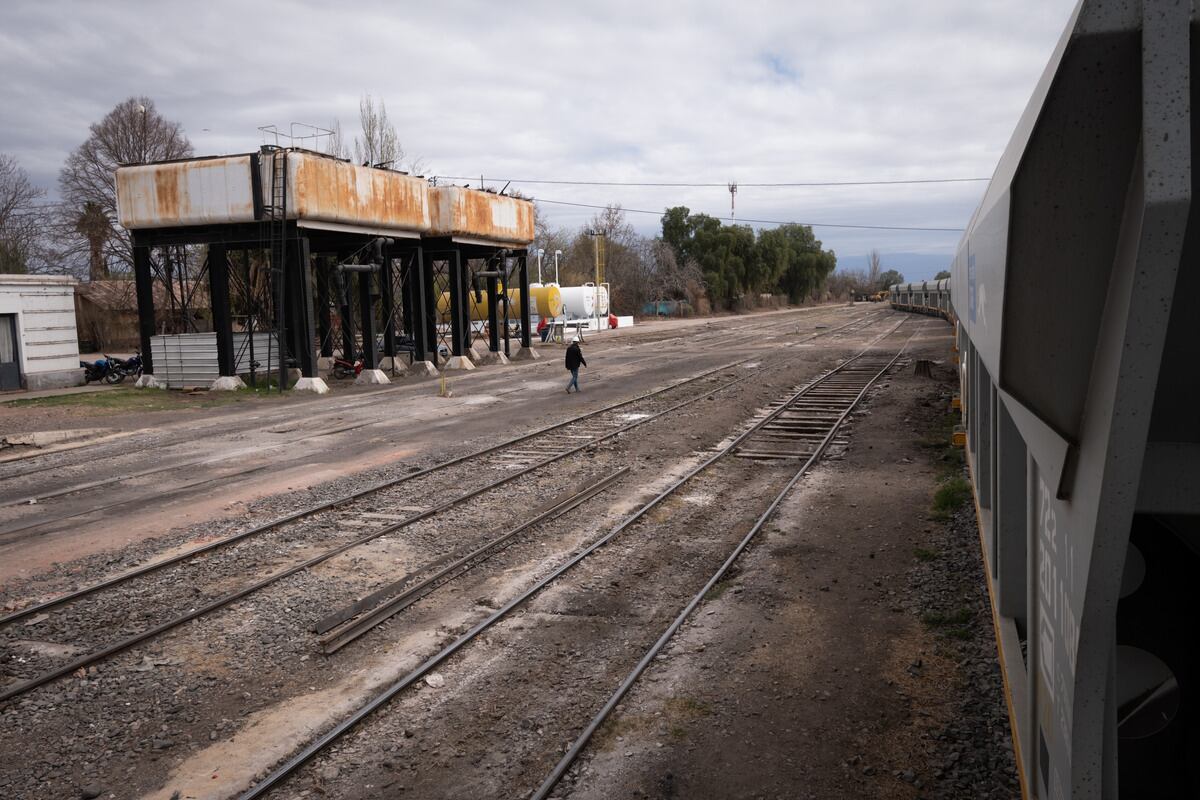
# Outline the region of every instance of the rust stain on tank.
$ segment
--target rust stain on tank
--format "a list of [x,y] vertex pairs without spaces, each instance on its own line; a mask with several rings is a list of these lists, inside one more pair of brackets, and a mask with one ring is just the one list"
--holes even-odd
[[294,213],[302,218],[350,224],[368,224],[420,232],[429,231],[427,184],[421,179],[386,170],[354,165],[328,158],[304,154],[294,157],[292,194]]
[[504,243],[527,244],[533,240],[533,206],[529,201],[460,187],[441,187],[431,191],[432,216],[436,235],[474,237]]
[[158,169],[153,172],[153,177],[155,189],[155,212],[160,219],[179,219],[183,217],[182,210],[180,206],[180,179],[179,168],[187,165],[174,165],[173,169]]

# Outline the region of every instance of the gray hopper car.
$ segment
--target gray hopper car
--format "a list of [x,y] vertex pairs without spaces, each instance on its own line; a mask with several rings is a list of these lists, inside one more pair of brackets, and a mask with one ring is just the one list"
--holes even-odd
[[1082,0],[1076,8],[967,228],[953,263],[946,311],[944,282],[893,286],[890,299],[896,308],[945,315],[955,324],[967,451],[1024,796],[1031,798],[1200,798],[1200,592],[1200,307],[1200,209],[1193,209],[1200,130],[1193,117],[1200,86],[1200,27],[1192,2]]

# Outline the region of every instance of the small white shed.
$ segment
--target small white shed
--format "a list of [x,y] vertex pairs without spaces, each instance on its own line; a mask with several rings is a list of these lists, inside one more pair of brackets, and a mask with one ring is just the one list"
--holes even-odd
[[83,371],[80,367],[74,301],[75,278],[62,276],[20,275],[0,274],[0,391],[25,389],[34,390],[79,385],[83,383]]

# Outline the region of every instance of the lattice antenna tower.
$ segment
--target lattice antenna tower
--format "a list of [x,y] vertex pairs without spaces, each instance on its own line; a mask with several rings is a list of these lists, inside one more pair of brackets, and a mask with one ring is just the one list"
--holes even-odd
[[737,191],[738,185],[736,181],[732,181],[727,184],[731,197],[731,217],[736,218],[735,199]]

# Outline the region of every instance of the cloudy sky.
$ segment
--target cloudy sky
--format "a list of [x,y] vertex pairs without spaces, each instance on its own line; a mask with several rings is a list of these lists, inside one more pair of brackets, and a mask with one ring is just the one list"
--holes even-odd
[[[846,266],[857,266],[872,247],[912,278],[926,277],[948,261],[960,235],[953,231],[864,230],[828,224],[962,229],[982,194],[985,183],[766,188],[743,184],[978,178],[990,175],[1074,6],[1074,0],[973,0],[726,2],[333,2],[74,2],[6,0],[0,8],[0,146],[53,194],[61,161],[115,104],[132,95],[149,95],[165,117],[181,122],[198,155],[249,151],[263,142],[258,126],[341,121],[347,134],[356,131],[358,99],[365,91],[385,101],[408,155],[422,158],[426,174],[505,180],[538,198],[552,224],[578,228],[594,211],[555,203],[607,204],[657,212],[675,204],[722,217],[730,214],[729,181],[738,181],[737,218],[809,223]],[[710,187],[647,187],[521,183],[531,181],[713,183]],[[645,235],[659,230],[656,215],[631,213],[630,220]]]

